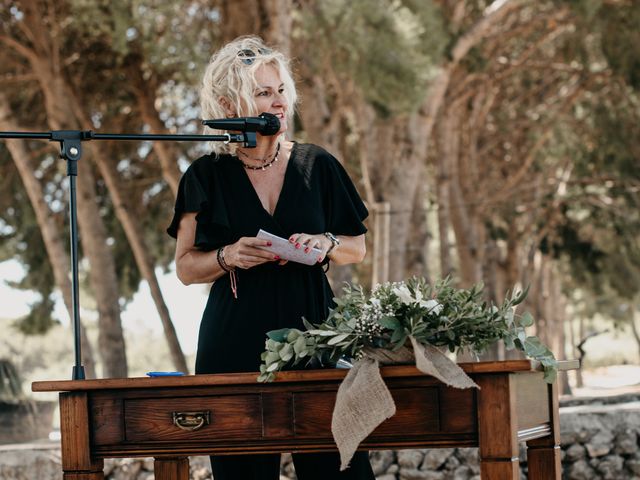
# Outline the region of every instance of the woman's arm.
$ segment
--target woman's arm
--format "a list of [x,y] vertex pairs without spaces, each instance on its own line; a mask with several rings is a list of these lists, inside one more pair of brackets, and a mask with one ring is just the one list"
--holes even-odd
[[[365,234],[354,236],[337,235],[340,244],[331,250],[329,254],[329,259],[337,265],[341,265],[359,263],[364,259],[366,253]],[[327,251],[332,247],[332,241],[323,234],[310,235],[308,234],[294,234],[288,240],[300,248],[318,248],[323,252],[318,261],[323,261]]]
[[[210,283],[228,273],[219,265],[217,258],[218,250],[206,252],[199,250],[194,246],[196,229],[196,213],[184,213],[181,218],[178,231],[175,256],[176,272],[179,279],[185,285],[196,283]],[[256,247],[263,246],[269,246],[270,242],[252,237],[243,237],[233,244],[224,247],[224,260],[229,267],[245,269],[271,261],[280,260],[271,253]]]

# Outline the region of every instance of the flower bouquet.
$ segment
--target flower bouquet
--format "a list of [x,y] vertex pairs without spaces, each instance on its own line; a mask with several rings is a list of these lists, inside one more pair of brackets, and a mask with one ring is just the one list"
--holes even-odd
[[[318,325],[313,325],[304,319],[305,331],[287,328],[268,332],[258,381],[273,381],[278,371],[297,366],[303,367],[311,364],[334,365],[344,358],[354,363],[339,389],[332,424],[332,430],[342,457],[342,467],[346,468],[359,443],[383,421],[395,413],[395,405],[379,373],[379,363],[415,363],[418,369],[456,388],[478,387],[445,352],[469,351],[478,354],[499,340],[503,340],[507,349],[519,349],[529,358],[539,361],[543,368],[545,380],[552,383],[557,376],[557,363],[552,353],[537,337],[527,335],[526,328],[534,323],[530,313],[516,314],[516,308],[526,297],[527,291],[513,292],[498,306],[483,301],[483,287],[480,283],[469,289],[454,288],[448,278],[431,285],[422,278],[415,277],[406,281],[378,284],[368,296],[360,286],[345,286],[342,296],[334,299],[336,304],[325,321]],[[367,419],[353,419],[354,412],[368,411]]]

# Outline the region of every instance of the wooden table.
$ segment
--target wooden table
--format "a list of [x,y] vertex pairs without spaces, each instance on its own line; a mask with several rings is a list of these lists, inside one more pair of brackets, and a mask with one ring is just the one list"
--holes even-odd
[[[331,417],[337,389],[347,371],[330,369],[284,372],[271,384],[258,384],[254,373],[155,378],[139,378],[34,382],[33,392],[60,391],[62,462],[65,480],[103,480],[103,458],[149,456],[155,458],[155,479],[160,480],[188,480],[189,474],[188,455],[326,451],[336,449],[330,430]],[[384,449],[462,447],[479,447],[482,478],[488,480],[519,480],[518,442],[527,442],[529,480],[561,479],[557,386],[546,384],[530,360],[460,364],[482,389],[460,390],[448,387],[412,366],[384,366],[382,373],[396,403],[397,413],[378,427],[360,446],[364,449]],[[561,363],[563,369],[578,368],[577,360]]]

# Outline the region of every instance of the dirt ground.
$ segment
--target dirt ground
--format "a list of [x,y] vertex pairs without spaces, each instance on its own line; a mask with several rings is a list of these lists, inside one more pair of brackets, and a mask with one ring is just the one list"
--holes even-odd
[[597,396],[608,396],[635,393],[640,394],[640,365],[613,365],[615,366],[600,367],[582,371],[583,381],[583,387],[578,389],[575,385],[575,374],[570,371],[569,378],[573,396],[586,396],[590,397]]

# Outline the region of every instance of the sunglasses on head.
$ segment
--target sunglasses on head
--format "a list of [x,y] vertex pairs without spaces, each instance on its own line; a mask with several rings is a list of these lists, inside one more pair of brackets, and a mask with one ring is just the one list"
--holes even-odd
[[272,52],[271,50],[266,48],[258,48],[258,53],[257,53],[250,49],[243,49],[238,52],[237,57],[241,59],[242,63],[247,65],[251,65],[255,60],[258,55],[266,55]]

